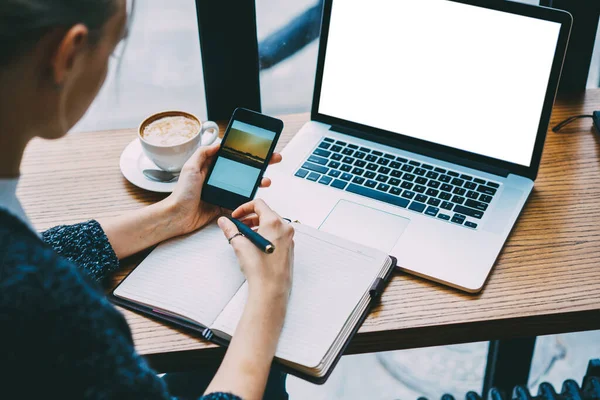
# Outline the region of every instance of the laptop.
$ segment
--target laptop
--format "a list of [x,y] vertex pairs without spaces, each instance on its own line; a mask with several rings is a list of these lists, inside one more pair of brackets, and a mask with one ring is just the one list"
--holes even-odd
[[273,185],[257,194],[282,216],[384,251],[396,257],[401,270],[472,293],[481,291],[502,247],[534,187],[572,24],[572,17],[566,12],[508,1],[396,0],[325,0],[311,119],[284,149],[282,163],[267,170]]

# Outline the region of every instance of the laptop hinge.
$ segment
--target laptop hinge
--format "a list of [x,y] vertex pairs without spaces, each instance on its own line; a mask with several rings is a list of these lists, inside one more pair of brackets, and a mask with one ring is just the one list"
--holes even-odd
[[332,125],[330,129],[332,131],[350,135],[362,139],[408,151],[460,165],[502,177],[506,177],[510,174],[509,170],[485,164],[449,154],[405,143],[400,143],[396,140],[388,138],[362,131],[340,126]]

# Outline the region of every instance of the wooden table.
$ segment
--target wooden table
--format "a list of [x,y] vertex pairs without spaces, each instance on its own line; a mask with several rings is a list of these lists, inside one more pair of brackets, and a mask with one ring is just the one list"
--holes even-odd
[[[577,122],[559,134],[549,132],[540,173],[533,194],[498,260],[482,294],[470,295],[405,274],[397,274],[383,295],[382,302],[369,317],[348,349],[349,354],[508,338],[526,337],[565,332],[600,329],[600,142],[592,133],[590,120]],[[117,215],[159,200],[164,196],[146,192],[128,183],[119,171],[119,157],[126,145],[136,137],[135,130],[74,134],[53,142],[34,140],[27,149],[22,168],[23,176],[18,193],[36,228],[43,229],[59,224],[72,223],[96,217]],[[222,355],[223,350],[181,330],[123,309],[132,330],[137,349],[159,371],[168,371],[189,368]],[[590,90],[583,97],[559,100],[555,109],[553,123],[570,116],[600,110],[600,90]],[[281,149],[309,118],[307,114],[283,116],[286,127],[280,142]],[[123,269],[112,284],[118,282],[144,255],[123,262]]]

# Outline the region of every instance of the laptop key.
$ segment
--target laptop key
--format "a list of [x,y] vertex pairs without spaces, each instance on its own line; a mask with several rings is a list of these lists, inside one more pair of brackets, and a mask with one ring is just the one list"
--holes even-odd
[[346,172],[350,172],[352,170],[352,166],[347,164],[343,164],[340,168],[341,171]]
[[445,202],[442,202],[441,207],[442,208],[446,210],[453,210],[451,209],[455,206],[453,204],[447,201],[443,201]]
[[475,178],[474,181],[475,183],[480,184],[485,184],[486,182],[486,181],[479,178]]
[[373,162],[377,160],[378,158],[379,157],[369,154],[371,155],[367,155],[365,159],[369,162]]
[[393,186],[397,186],[400,185],[401,181],[400,180],[395,178],[391,178],[388,183]]
[[377,190],[381,191],[386,192],[390,189],[390,186],[386,184],[382,183],[381,183],[377,186]]
[[354,164],[357,168],[358,167],[362,168],[366,166],[366,162],[362,160],[356,160]]
[[487,210],[489,204],[481,202],[468,199],[465,203],[464,205],[478,210],[485,211]]
[[334,142],[334,139],[327,137],[323,138],[323,140],[327,142],[332,143]]
[[416,185],[413,190],[414,191],[418,193],[424,193],[426,191],[426,187],[421,185]]
[[426,208],[425,214],[435,217],[439,212],[439,208],[434,207],[430,206]]
[[342,160],[343,156],[342,155],[338,153],[335,153],[331,155],[331,159],[337,161],[338,161]]
[[347,156],[343,158],[342,162],[346,163],[347,164],[353,164],[355,160],[354,158]]
[[402,164],[396,161],[392,161],[389,165],[390,168],[395,169],[399,169],[402,165]]
[[428,186],[432,188],[437,189],[440,187],[441,183],[438,181],[431,180],[427,183],[427,187]]
[[493,197],[488,195],[481,194],[479,200],[482,202],[486,203],[490,203],[492,201]]
[[469,181],[473,180],[473,177],[470,176],[465,174],[461,174],[463,175],[460,175],[460,178],[464,180]]
[[346,146],[347,144],[348,143],[338,140],[337,139],[336,144],[343,146]]
[[391,171],[391,169],[387,167],[385,167],[383,166],[378,169],[379,174],[380,173],[385,174],[389,174]]
[[361,176],[364,172],[364,169],[359,168],[355,167],[355,168],[351,170],[352,174]]
[[407,172],[412,172],[414,169],[414,167],[410,165],[406,164],[402,166],[401,170]]
[[310,171],[317,172],[321,174],[326,174],[329,170],[328,168],[323,166],[307,162],[305,162],[301,168],[306,169]]
[[330,161],[325,158],[320,157],[312,155],[308,158],[308,161],[313,163],[323,165],[327,165],[328,161]]
[[390,190],[390,192],[391,194],[399,196],[401,194],[402,190],[396,187],[392,187]]
[[492,182],[488,182],[487,185],[488,186],[493,188],[497,188],[495,189],[499,188],[500,185],[497,183]]
[[368,163],[370,164],[367,164],[366,168],[369,170],[373,171],[377,171],[378,167],[379,168],[377,164],[372,163]]
[[459,214],[455,214],[451,220],[451,222],[456,223],[462,225],[466,218],[465,216]]
[[381,156],[384,154],[380,151],[372,150],[371,153],[377,156]]
[[422,194],[418,194],[415,198],[415,202],[416,201],[424,203],[428,200],[428,197]]
[[406,190],[402,193],[402,197],[409,199],[411,199],[415,197],[416,193],[415,193],[411,191]]
[[375,190],[369,189],[363,186],[359,186],[354,184],[350,184],[346,190],[346,191],[384,202],[404,208],[408,207],[409,201],[400,197],[385,193]]
[[338,153],[342,151],[343,148],[342,147],[338,145],[335,145],[331,147],[331,151],[336,152]]
[[357,176],[355,176],[352,181],[354,183],[359,184],[363,184],[365,182],[365,178]]
[[315,155],[327,158],[331,156],[329,155],[333,154],[329,151],[321,149],[314,149],[316,150],[312,153]]
[[377,164],[381,165],[386,166],[390,163],[390,160],[385,158],[380,158],[377,160]]
[[358,146],[354,144],[349,144],[346,146],[352,149],[358,149]]
[[342,152],[342,154],[349,156],[352,156],[354,154],[354,150],[353,150],[349,148],[345,148]]
[[446,174],[453,177],[459,177],[460,174],[456,172],[452,171],[448,171]]
[[308,176],[307,179],[311,181],[317,181],[321,176],[321,175],[315,172],[311,172]]
[[327,166],[333,168],[338,169],[340,166],[341,165],[340,162],[336,161],[330,161]]
[[454,196],[453,196],[451,201],[454,203],[459,204],[463,204],[465,200],[465,198],[461,196],[456,195]]
[[397,157],[396,160],[402,163],[405,163],[409,161],[405,158],[401,157]]
[[398,178],[402,177],[403,173],[401,171],[397,170],[392,170],[391,175],[392,176]]
[[430,188],[426,190],[426,195],[430,196],[437,197],[439,193],[439,191],[435,189]]
[[468,221],[464,223],[464,226],[471,228],[476,229],[478,225],[474,223]]
[[472,209],[461,205],[456,205],[453,211],[457,213],[463,214],[474,218],[480,219],[484,216],[482,211]]
[[335,179],[331,184],[330,186],[339,189],[345,189],[347,185],[347,182],[343,181],[344,180]]
[[337,170],[332,170],[334,169],[330,170],[328,174],[326,175],[334,177],[339,177],[341,174],[341,172]]
[[450,192],[453,190],[453,186],[448,184],[442,184],[440,189],[443,191]]
[[457,187],[456,186],[452,192],[452,193],[460,196],[464,196],[466,192],[467,191],[463,188]]
[[353,177],[353,175],[347,173],[343,173],[341,176],[341,179],[346,181],[350,181]]
[[467,192],[466,197],[473,200],[477,200],[478,196],[479,198],[479,193],[476,192],[471,190]]
[[461,179],[457,178],[453,178],[451,182],[452,185],[461,186],[463,185],[465,181]]
[[449,215],[443,214],[438,214],[437,218],[444,220],[449,221],[451,217]]
[[444,183],[448,183],[450,182],[452,178],[450,176],[446,175],[442,175],[438,178],[440,179],[438,180]]
[[464,188],[471,190],[475,189],[477,186],[478,185],[473,182],[467,182],[464,184]]
[[449,200],[453,197],[452,196],[450,193],[446,192],[441,192],[438,197],[443,200]]
[[411,181],[410,182],[414,181],[415,177],[416,176],[408,173],[406,173],[402,176],[402,180],[403,179],[407,181]]
[[371,150],[368,148],[364,147],[360,147],[360,149],[359,149],[361,152],[370,153]]
[[318,182],[322,184],[327,185],[334,179],[328,176],[322,176],[319,180]]
[[439,173],[441,174],[445,174],[447,172],[446,169],[441,168],[437,167],[433,169],[435,170],[434,171]]
[[362,159],[361,160],[365,158],[366,157],[366,153],[358,151],[354,153],[354,157],[358,159]]
[[421,168],[428,170],[433,170],[434,167],[430,165],[426,164],[422,164]]
[[420,176],[416,178],[415,183],[419,184],[424,185],[427,183],[427,179],[421,176]]
[[329,149],[331,146],[331,144],[326,142],[321,142],[318,147],[325,150]]
[[437,207],[439,206],[441,202],[440,200],[433,197],[430,197],[426,204],[428,204],[432,206]]
[[483,211],[475,210],[471,208],[459,205],[455,207],[454,208],[454,212],[462,214],[467,215],[471,217],[479,219],[483,218]]
[[390,154],[384,154],[384,157],[388,159],[394,160],[396,157],[394,155]]
[[365,186],[369,187],[370,188],[375,188],[377,186],[377,182],[372,180],[368,180],[365,182]]
[[487,195],[491,195],[493,196],[497,191],[496,189],[488,186],[479,185],[477,189],[478,192],[483,193]]
[[422,168],[417,168],[414,170],[414,174],[420,176],[424,176],[427,172],[428,171]]
[[385,175],[379,174],[376,178],[377,181],[379,182],[383,182],[383,183],[387,182],[389,178]]
[[377,174],[376,173],[371,171],[367,171],[366,173],[365,171],[364,177],[369,178],[367,179],[372,179],[376,177]]
[[297,171],[295,175],[297,177],[304,178],[308,175],[309,171],[302,169],[301,169]]
[[403,181],[405,182],[402,182],[401,187],[408,190],[413,189],[411,188],[415,185],[412,183],[407,181]]
[[417,166],[417,167],[421,165],[422,164],[416,161],[412,160],[408,162],[410,163],[409,164],[413,166]]
[[439,176],[439,174],[435,172],[431,171],[426,174],[426,176],[427,178],[432,179],[437,179]]
[[413,211],[415,211],[421,213],[425,210],[426,206],[425,204],[419,202],[413,201],[408,208]]

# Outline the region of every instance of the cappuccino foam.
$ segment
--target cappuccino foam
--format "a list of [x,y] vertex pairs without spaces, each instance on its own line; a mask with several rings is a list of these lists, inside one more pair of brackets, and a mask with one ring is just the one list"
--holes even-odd
[[200,126],[198,122],[184,116],[174,116],[161,118],[147,125],[143,131],[143,138],[148,142],[155,145],[164,146],[170,146],[180,144],[189,140],[198,134],[200,129]]

